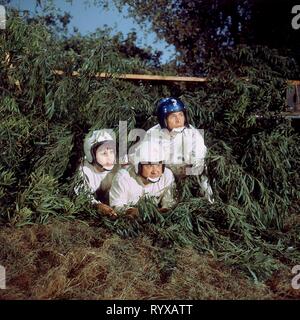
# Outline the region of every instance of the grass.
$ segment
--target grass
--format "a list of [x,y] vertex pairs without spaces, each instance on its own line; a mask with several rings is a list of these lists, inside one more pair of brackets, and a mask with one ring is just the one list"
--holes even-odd
[[21,228],[9,227],[1,227],[0,232],[0,263],[7,269],[6,290],[0,290],[0,299],[138,299],[300,299],[300,290],[294,290],[291,286],[292,274],[284,270],[275,273],[264,283],[255,283],[239,271],[222,263],[209,254],[199,255],[193,248],[161,248],[152,245],[150,239],[145,236],[139,236],[133,239],[123,239],[118,236],[92,224],[88,225],[79,221],[61,221],[54,219],[49,224],[25,226]]

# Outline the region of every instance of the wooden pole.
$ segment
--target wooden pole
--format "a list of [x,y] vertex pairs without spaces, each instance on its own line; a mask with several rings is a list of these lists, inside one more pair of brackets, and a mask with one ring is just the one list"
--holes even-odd
[[[95,74],[95,78],[112,78],[130,80],[138,80],[155,81],[159,81],[182,82],[207,82],[207,78],[205,77],[199,77],[177,76],[167,76],[159,75],[137,74],[115,74],[103,72],[99,72]],[[287,83],[293,85],[300,85],[300,80],[287,80]],[[53,73],[57,75],[64,75],[65,73],[64,71],[60,70],[54,70]],[[72,71],[72,76],[80,76],[80,73],[76,71]],[[249,80],[245,78],[246,81]]]
[[[169,76],[153,75],[141,74],[113,74],[102,72],[101,73],[97,73],[95,74],[95,78],[112,78],[130,80],[136,80],[157,81],[161,81],[180,82],[206,82],[208,78],[200,77],[191,77]],[[54,74],[59,75],[64,75],[65,73],[61,70],[54,70]],[[80,76],[80,72],[75,71],[73,73],[72,71],[72,76]]]

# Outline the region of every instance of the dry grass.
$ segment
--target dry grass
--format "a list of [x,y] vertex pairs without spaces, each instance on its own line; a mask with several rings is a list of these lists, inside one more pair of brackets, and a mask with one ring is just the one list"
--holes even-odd
[[299,290],[291,289],[291,276],[284,273],[276,274],[264,284],[256,285],[236,270],[227,266],[208,255],[199,255],[192,248],[177,249],[170,264],[167,257],[166,250],[152,246],[150,240],[145,237],[125,240],[98,227],[88,226],[78,221],[70,222],[63,222],[55,221],[50,224],[27,226],[20,229],[6,227],[0,230],[0,264],[6,267],[7,279],[7,290],[0,290],[0,299],[272,299],[299,298]]

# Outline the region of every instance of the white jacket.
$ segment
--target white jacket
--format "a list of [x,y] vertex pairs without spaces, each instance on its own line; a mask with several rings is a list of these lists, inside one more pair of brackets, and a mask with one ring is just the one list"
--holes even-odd
[[120,166],[115,165],[112,171],[108,171],[98,172],[95,170],[94,166],[86,161],[82,164],[79,168],[79,177],[80,181],[78,185],[76,186],[74,190],[77,195],[82,191],[87,192],[90,196],[92,203],[102,203],[100,202],[108,203],[109,193],[111,186],[113,178]]
[[188,175],[199,175],[203,172],[205,164],[205,158],[207,150],[206,146],[205,146],[203,137],[199,130],[190,125],[190,128],[185,128],[180,132],[171,132],[167,129],[162,129],[159,124],[148,130],[145,139],[160,139],[164,152],[166,165],[171,169],[175,176],[180,175],[184,173]]
[[202,174],[205,168],[205,158],[207,151],[203,137],[199,130],[190,125],[189,128],[185,128],[180,132],[169,131],[168,129],[162,129],[160,125],[158,124],[148,130],[144,139],[155,139],[161,141],[165,156],[165,165],[171,169],[176,178],[180,179],[182,176],[189,175],[197,175],[198,177],[201,175],[199,183],[203,193],[210,203],[214,202],[212,189],[206,175]]
[[109,194],[109,198],[110,206],[115,208],[117,211],[136,204],[142,196],[150,196],[155,197],[157,205],[160,205],[164,208],[171,208],[175,203],[173,195],[175,184],[175,179],[170,169],[165,168],[164,172],[159,181],[155,183],[151,183],[144,185],[140,176],[136,174],[133,166],[131,166],[127,169],[120,169],[113,179],[112,185]]

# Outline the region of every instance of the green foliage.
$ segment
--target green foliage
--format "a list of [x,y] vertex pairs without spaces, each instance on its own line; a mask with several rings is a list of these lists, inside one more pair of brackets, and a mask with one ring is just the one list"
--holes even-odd
[[[128,82],[113,78],[102,80],[94,78],[95,72],[151,72],[151,67],[137,56],[129,58],[121,51],[117,40],[112,41],[105,32],[98,32],[94,35],[84,38],[77,35],[75,41],[78,48],[66,48],[66,42],[56,37],[40,23],[26,23],[17,17],[10,17],[6,31],[0,32],[0,111],[0,139],[2,154],[0,161],[0,184],[1,222],[7,222],[20,226],[31,223],[45,223],[53,217],[68,219],[92,219],[124,237],[133,237],[142,232],[151,238],[154,244],[165,250],[167,269],[171,271],[174,261],[168,258],[175,246],[192,246],[200,252],[208,252],[222,260],[234,265],[251,274],[254,279],[260,279],[270,274],[281,266],[281,260],[294,263],[299,255],[299,225],[293,224],[285,231],[290,217],[299,215],[299,192],[300,142],[289,121],[278,114],[284,109],[284,92],[286,85],[286,78],[294,72],[294,62],[278,55],[276,51],[261,47],[249,48],[244,46],[229,50],[223,50],[218,57],[213,57],[206,67],[210,76],[207,85],[181,92],[181,98],[189,107],[189,114],[192,124],[205,130],[205,140],[209,150],[207,161],[209,177],[214,191],[215,204],[211,205],[201,196],[197,176],[181,181],[177,184],[179,204],[166,214],[161,214],[150,200],[141,200],[138,204],[140,218],[131,220],[125,215],[114,221],[98,217],[85,194],[75,198],[72,192],[75,173],[82,156],[82,143],[84,135],[92,128],[113,128],[118,132],[119,121],[128,121],[128,131],[134,127],[147,129],[154,125],[153,105],[160,98],[171,94],[174,87]],[[58,68],[66,73],[62,76],[53,73]],[[71,76],[72,71],[79,71],[79,76]],[[288,252],[287,247],[293,247],[294,251]]]
[[[291,27],[292,16],[291,11],[295,4],[293,0],[280,1],[266,0],[175,0],[154,0],[150,1],[128,0],[114,0],[115,5],[121,10],[126,8],[129,16],[147,29],[151,28],[159,38],[176,47],[176,58],[181,73],[197,75],[204,73],[206,65],[210,57],[218,54],[228,47],[233,48],[240,45],[254,46],[259,45],[277,49],[282,55],[293,57],[300,63],[300,53],[298,43],[298,32]],[[109,6],[110,0],[97,0],[93,2],[103,6]],[[242,59],[243,52],[239,52]],[[272,60],[276,60],[276,56],[273,56]],[[226,71],[226,66],[221,66]]]
[[[47,136],[44,137],[49,141],[43,143],[43,147],[45,154],[40,157],[34,164],[34,170],[40,170],[40,167],[45,172],[53,176],[60,178],[66,170],[68,165],[71,152],[73,145],[73,135],[69,131],[64,128],[60,126],[54,126],[52,130],[49,131]],[[36,144],[41,144],[41,142],[36,142]]]
[[32,173],[29,178],[29,183],[26,189],[20,194],[18,196],[16,207],[16,213],[13,219],[17,226],[33,223],[31,221],[35,221],[39,223],[44,223],[52,216],[65,215],[71,217],[77,211],[72,201],[67,197],[62,195],[60,191],[58,181],[54,178],[41,172],[37,173]]

